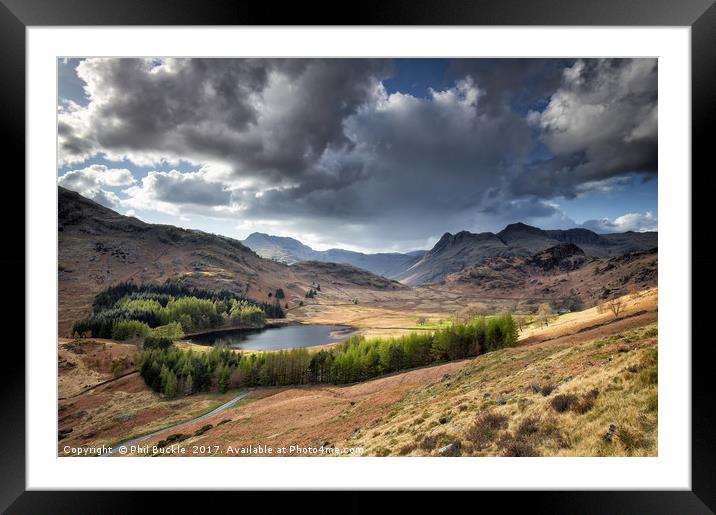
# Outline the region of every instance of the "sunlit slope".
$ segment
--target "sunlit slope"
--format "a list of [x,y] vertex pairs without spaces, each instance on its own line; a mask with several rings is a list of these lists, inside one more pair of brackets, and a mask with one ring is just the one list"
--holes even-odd
[[213,424],[211,429],[180,442],[184,446],[200,445],[241,446],[249,445],[362,447],[366,455],[558,455],[562,456],[629,455],[655,455],[657,451],[657,289],[652,289],[635,298],[623,298],[624,309],[616,319],[612,314],[592,309],[559,317],[547,326],[526,330],[519,346],[485,354],[477,358],[418,369],[349,386],[333,386],[257,389],[252,402],[182,431],[190,435],[202,425]]

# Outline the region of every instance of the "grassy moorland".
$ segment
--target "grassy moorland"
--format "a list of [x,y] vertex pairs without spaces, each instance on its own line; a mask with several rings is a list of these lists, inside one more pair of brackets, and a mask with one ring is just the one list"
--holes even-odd
[[[594,308],[551,318],[546,326],[537,324],[523,331],[517,346],[492,351],[475,357],[398,372],[347,386],[329,384],[255,388],[248,401],[214,417],[183,428],[181,445],[284,445],[362,448],[364,456],[528,456],[652,456],[657,454],[658,387],[657,356],[657,290],[653,289],[625,299],[623,309],[618,316]],[[122,427],[124,434],[143,434],[159,425],[160,415],[152,425],[142,422],[148,413],[168,415],[176,403],[173,420],[206,410],[211,406],[192,407],[195,401],[222,394],[200,394],[168,400],[149,390],[137,374],[122,380],[147,396],[146,406],[134,405],[123,413],[131,415]],[[133,399],[118,384],[111,397],[118,406]],[[85,441],[115,441],[99,432]],[[172,438],[170,433],[146,441],[151,444]],[[93,428],[91,420],[84,431]]]
[[657,294],[654,288],[638,298],[624,299],[625,309],[618,317],[592,309],[558,318],[551,326],[531,329],[518,346],[479,356],[457,371],[446,372],[439,380],[410,392],[370,429],[351,436],[344,445],[364,445],[368,454],[381,455],[568,456],[654,456],[657,452],[658,381],[656,308]]

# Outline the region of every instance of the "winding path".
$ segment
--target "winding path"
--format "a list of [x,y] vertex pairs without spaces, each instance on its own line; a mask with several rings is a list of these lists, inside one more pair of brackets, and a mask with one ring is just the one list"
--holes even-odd
[[116,449],[122,446],[129,447],[169,431],[181,428],[205,419],[229,408],[244,398],[249,395],[250,391],[245,391],[232,399],[203,415],[193,419],[175,424],[151,433],[131,439],[120,442],[112,446],[110,451],[100,454],[100,457],[106,457],[112,455]]

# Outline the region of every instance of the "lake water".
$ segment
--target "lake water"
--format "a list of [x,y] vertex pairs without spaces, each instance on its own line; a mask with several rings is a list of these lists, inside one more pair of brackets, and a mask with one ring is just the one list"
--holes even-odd
[[209,345],[225,344],[230,347],[246,350],[271,350],[322,345],[342,341],[355,331],[349,326],[331,325],[319,325],[292,325],[256,330],[238,330],[206,334],[191,337],[191,341],[198,344]]

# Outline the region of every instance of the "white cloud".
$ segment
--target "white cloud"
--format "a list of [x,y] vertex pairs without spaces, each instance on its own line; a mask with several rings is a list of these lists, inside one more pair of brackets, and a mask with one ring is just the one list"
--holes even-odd
[[119,204],[119,198],[115,193],[103,189],[103,187],[117,187],[128,186],[136,182],[131,172],[126,169],[118,169],[110,168],[104,165],[94,164],[82,169],[72,170],[67,172],[58,178],[58,185],[77,192],[106,206],[111,207],[115,206]]
[[225,208],[231,203],[231,192],[215,169],[208,167],[195,172],[163,171],[150,171],[146,176],[142,178],[141,183],[124,190],[129,198],[122,200],[122,205],[134,209],[155,211],[173,215],[180,215],[189,210],[201,213],[209,213],[217,209]]
[[637,232],[658,231],[658,221],[656,216],[652,212],[648,211],[645,213],[627,213],[618,217],[613,220],[606,218],[586,221],[582,226],[599,233],[625,232],[630,231]]
[[515,192],[572,196],[586,184],[632,173],[655,175],[657,170],[657,59],[595,59],[586,61],[580,60],[564,70],[562,84],[551,96],[548,104],[542,112],[530,111],[525,120],[540,132],[540,137],[554,157],[542,163],[535,163],[523,177]]
[[565,69],[563,84],[552,96],[546,109],[538,115],[531,113],[528,118],[544,130],[544,140],[554,153],[561,154],[590,150],[602,143],[618,139],[656,139],[656,60],[648,59],[628,60],[625,65],[615,66],[611,60],[599,60],[589,69],[581,59],[570,68]]

